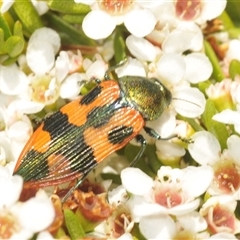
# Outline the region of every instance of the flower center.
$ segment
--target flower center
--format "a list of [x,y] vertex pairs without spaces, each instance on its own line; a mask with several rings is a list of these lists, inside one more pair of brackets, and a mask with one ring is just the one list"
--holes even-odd
[[176,3],[176,15],[180,18],[184,20],[192,20],[196,18],[199,14],[201,10],[201,0],[178,0]]
[[164,189],[166,190],[162,190],[155,194],[155,202],[167,208],[171,208],[181,204],[183,201],[183,199],[181,193],[175,189]]
[[127,232],[126,230],[128,226],[131,222],[131,215],[124,212],[120,214],[115,218],[114,223],[114,235],[115,237],[119,237],[126,232]]
[[107,12],[108,13],[112,15],[121,15],[127,12],[132,8],[134,1],[135,0],[99,0],[99,6],[102,10]]
[[235,166],[233,162],[229,160],[223,160],[225,161],[221,161],[214,166],[214,171],[215,181],[219,189],[222,190],[223,193],[230,194],[234,192],[239,189],[240,185],[240,175]]
[[3,239],[8,239],[15,233],[19,230],[14,219],[12,215],[6,214],[8,215],[4,215],[0,216],[0,238]]
[[221,205],[217,204],[214,208],[213,211],[209,211],[208,217],[207,220],[209,225],[209,229],[214,233],[219,232],[220,228],[223,232],[224,229],[228,233],[230,229],[234,229],[235,221],[234,214],[229,211],[228,209]]
[[34,101],[46,104],[46,105],[51,104],[56,101],[58,97],[57,90],[57,86],[54,86],[52,78],[49,76],[44,76],[40,77],[36,77],[31,83],[32,91],[32,98]]

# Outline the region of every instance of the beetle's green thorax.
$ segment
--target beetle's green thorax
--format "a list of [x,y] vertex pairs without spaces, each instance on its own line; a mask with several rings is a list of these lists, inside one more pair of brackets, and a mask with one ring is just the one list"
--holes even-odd
[[135,109],[141,113],[146,120],[153,120],[157,119],[170,104],[172,100],[172,96],[170,91],[161,83],[157,79],[153,78],[150,79],[148,78],[136,76],[125,76],[118,79],[121,88],[123,92],[128,103],[132,104]]

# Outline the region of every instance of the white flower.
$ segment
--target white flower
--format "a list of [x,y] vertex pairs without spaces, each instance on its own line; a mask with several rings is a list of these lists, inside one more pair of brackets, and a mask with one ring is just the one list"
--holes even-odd
[[216,233],[224,232],[229,233],[236,234],[240,232],[240,222],[236,217],[234,213],[235,210],[237,206],[237,201],[231,196],[222,195],[218,196],[215,196],[210,198],[205,202],[200,210],[200,214],[206,219],[208,224],[208,228],[212,231]]
[[239,168],[240,164],[239,155],[239,150],[240,138],[235,135],[230,136],[227,140],[227,148],[221,154],[221,148],[219,143],[215,136],[209,132],[202,131],[195,133],[192,137],[193,143],[189,144],[188,150],[191,155],[199,164],[204,165],[209,165],[213,167],[214,173],[214,180],[209,189],[208,190],[209,194],[213,195],[226,194],[233,195],[236,199],[240,199],[240,186],[239,182],[240,176]]
[[21,93],[26,90],[29,83],[29,81],[26,75],[18,68],[16,64],[11,64],[13,65],[5,66],[0,65],[0,91],[5,94],[10,95],[17,95]]
[[75,0],[76,3],[83,3],[89,5],[93,10],[85,16],[83,23],[83,29],[86,35],[93,39],[102,39],[108,37],[114,30],[117,25],[124,23],[129,32],[138,37],[143,37],[150,33],[154,28],[156,23],[156,19],[151,10],[162,2],[158,1],[149,0],[147,4],[139,0],[129,1],[114,1],[113,3],[108,1],[93,1],[79,0]]
[[218,1],[218,4],[214,4],[214,2],[210,1],[204,0],[193,2],[191,3],[193,4],[188,4],[188,2],[179,0],[175,2],[176,14],[180,19],[188,21],[195,21],[200,24],[202,24],[217,17],[218,16],[222,13],[226,6],[227,1],[226,0],[222,0]]
[[42,1],[38,0],[31,0],[31,1],[33,5],[37,11],[39,15],[42,15],[46,13],[49,9],[48,4],[47,6],[47,2]]
[[[37,0],[31,0],[31,1],[33,5],[37,11],[39,15],[42,15],[48,11],[49,9],[46,2],[41,1]],[[7,12],[12,5],[13,3],[14,5],[15,0],[3,0],[2,3],[0,12],[3,13]]]
[[[178,53],[174,52],[169,52],[167,53],[163,52],[158,48],[154,46],[148,41],[142,38],[138,38],[134,36],[129,36],[126,41],[126,43],[131,53],[139,59],[146,61],[151,61],[148,67],[149,69],[147,76],[151,77],[153,76],[159,78],[162,83],[173,93],[173,105],[176,111],[182,115],[188,117],[197,117],[203,113],[206,101],[203,94],[198,89],[190,87],[190,83],[196,83],[204,81],[210,77],[212,70],[211,64],[208,58],[202,53],[191,53],[184,57]],[[196,65],[198,68],[205,69],[199,74],[193,74],[193,71],[196,71]],[[181,35],[184,35],[183,31]]]
[[[32,133],[32,126],[30,120],[26,115],[20,114],[13,109],[12,108],[12,104],[14,101],[1,106],[0,107],[0,119],[2,119],[2,128],[0,132],[0,161],[1,165],[5,165],[9,163],[14,164],[9,167],[12,168],[26,142],[29,138]],[[4,97],[8,100],[7,96]]]
[[22,190],[23,183],[23,179],[19,176],[11,176],[7,168],[0,167],[0,196],[1,194],[0,203],[0,218],[1,222],[4,221],[4,225],[0,225],[0,239],[30,239],[33,235],[35,233],[42,231],[48,227],[54,220],[55,212],[50,199],[47,196],[43,190],[39,191],[34,198],[32,198],[25,202],[20,202],[18,201],[20,194]]
[[2,14],[8,11],[9,9],[12,5],[12,3],[13,5],[15,1],[13,0],[3,0],[1,4],[2,4],[1,7],[0,12],[1,10],[1,14]]
[[[182,215],[192,211],[198,207],[200,203],[198,197],[206,191],[212,180],[213,174],[211,167],[188,167],[184,169],[173,169],[170,167],[161,167],[158,173],[158,180],[154,181],[141,170],[134,168],[126,168],[121,173],[122,184],[127,191],[133,194],[133,199],[131,201],[131,209],[137,220],[140,219],[144,216],[148,216],[160,214]],[[200,177],[202,173],[205,176],[204,180]]]

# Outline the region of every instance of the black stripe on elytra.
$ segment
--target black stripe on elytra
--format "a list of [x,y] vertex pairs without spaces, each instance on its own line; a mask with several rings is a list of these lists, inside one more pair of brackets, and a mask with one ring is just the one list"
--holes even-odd
[[63,112],[57,111],[59,112],[56,112],[47,118],[45,120],[43,126],[43,130],[48,132],[50,135],[52,140],[57,138],[66,130],[66,126],[70,126],[71,125],[68,121],[68,117],[67,115],[62,113]]
[[88,114],[87,117],[87,121],[91,127],[98,128],[103,126],[109,122],[109,121],[114,115],[117,109],[117,102],[115,102],[109,105],[105,105],[100,107],[96,107],[91,110]]
[[82,97],[80,101],[80,104],[85,105],[87,105],[93,102],[98,96],[101,92],[102,91],[102,87],[99,85],[97,86],[90,92]]
[[114,144],[118,144],[122,143],[125,139],[132,135],[133,131],[133,127],[129,126],[126,126],[123,125],[115,127],[108,132],[108,139],[110,143]]
[[97,163],[95,159],[94,152],[94,151],[91,146],[87,145],[84,139],[83,132],[80,132],[73,140],[73,141],[68,142],[61,151],[57,152],[65,157],[69,161],[70,161],[71,166],[71,170],[75,172],[86,173],[92,169]]
[[[41,153],[35,150],[32,149],[28,151],[24,157],[24,158],[16,172],[15,171],[14,175],[19,175],[23,177],[24,182],[41,179],[46,177],[49,173],[48,168],[48,163],[46,158],[42,158],[41,155]],[[44,167],[45,165],[45,169]]]

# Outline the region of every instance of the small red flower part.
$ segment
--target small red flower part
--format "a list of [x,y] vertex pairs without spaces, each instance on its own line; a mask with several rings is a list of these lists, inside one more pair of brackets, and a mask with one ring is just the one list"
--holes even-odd
[[129,208],[124,204],[119,204],[114,210],[110,218],[107,219],[106,223],[106,227],[107,231],[111,237],[115,239],[120,237],[124,234],[126,233],[130,233],[132,229],[134,226],[134,222]]
[[209,211],[207,219],[208,223],[208,226],[211,231],[211,232],[215,233],[220,232],[228,232],[230,228],[231,229],[233,230],[234,228],[235,217],[234,213],[230,212],[229,209],[222,205],[218,204],[216,206]]
[[17,223],[13,216],[11,214],[4,211],[2,211],[0,215],[0,239],[9,239],[16,231],[17,233],[20,227]]
[[[107,203],[106,198],[106,193],[105,195],[106,190],[99,184],[95,183],[91,183],[87,180],[85,180],[78,189],[74,191],[72,195],[66,200],[63,205],[63,209],[69,209],[75,212],[80,211],[86,220],[91,222],[92,223],[98,223],[106,219],[111,215],[112,211],[112,206]],[[57,191],[57,195],[61,197],[65,195],[68,191],[69,189],[64,189]],[[70,184],[69,188],[73,185]]]
[[133,5],[134,0],[100,0],[99,3],[99,7],[103,10],[107,12],[112,15],[121,15],[129,11]]
[[226,160],[220,161],[213,167],[214,171],[214,181],[217,186],[222,193],[227,194],[231,194],[235,192],[239,189],[240,185],[240,174],[235,165],[231,160]]
[[220,233],[222,232],[236,234],[240,232],[240,222],[236,217],[234,212],[235,212],[237,206],[237,202],[232,196],[228,195],[222,195],[218,196],[215,196],[210,198],[205,202],[200,210],[200,214],[206,219],[208,226],[209,231],[212,233]]
[[57,232],[62,225],[64,220],[64,218],[62,210],[62,206],[61,199],[55,194],[51,196],[51,198],[55,212],[55,216],[54,220],[51,225],[47,228],[47,232],[48,231],[53,234]]
[[180,189],[169,188],[165,188],[165,189],[158,190],[155,194],[154,199],[155,197],[155,202],[167,208],[171,208],[182,204],[184,203],[184,199],[183,194],[182,194]]
[[176,3],[175,7],[176,9],[176,15],[183,20],[192,20],[198,17],[200,13],[202,6],[202,1],[200,0],[178,0]]

